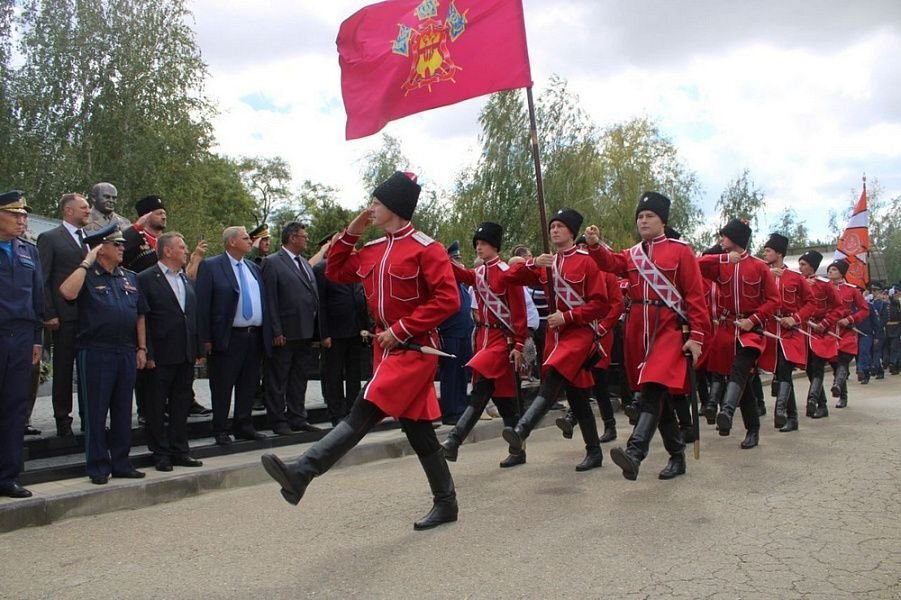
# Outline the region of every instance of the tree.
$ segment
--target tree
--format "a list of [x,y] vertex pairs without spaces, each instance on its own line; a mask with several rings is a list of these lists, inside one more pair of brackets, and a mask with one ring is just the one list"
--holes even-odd
[[804,248],[810,246],[809,232],[804,222],[800,221],[795,210],[787,207],[781,214],[775,227],[774,232],[785,236],[789,239],[790,248]]
[[757,228],[757,215],[763,205],[766,196],[758,189],[750,177],[748,168],[744,171],[727,185],[716,204],[721,226],[736,218],[748,221],[753,233]]
[[250,195],[254,198],[255,206],[253,213],[257,225],[267,223],[272,212],[291,199],[290,185],[292,177],[290,167],[286,161],[281,157],[276,156],[271,158],[251,157],[242,158],[239,166],[242,182]]

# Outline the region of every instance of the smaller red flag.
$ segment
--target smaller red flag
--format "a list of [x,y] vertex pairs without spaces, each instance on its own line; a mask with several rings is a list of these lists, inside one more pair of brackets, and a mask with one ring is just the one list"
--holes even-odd
[[862,289],[866,289],[869,283],[868,254],[870,243],[868,229],[868,212],[866,188],[866,184],[864,179],[862,193],[844,231],[838,241],[834,256],[835,260],[846,260],[850,265],[845,277],[846,282],[853,284]]
[[390,121],[419,112],[497,91],[532,86],[521,0],[452,0],[445,4],[444,0],[389,0],[363,8],[342,23],[337,38],[343,98],[347,115],[346,139],[355,139],[376,133]]

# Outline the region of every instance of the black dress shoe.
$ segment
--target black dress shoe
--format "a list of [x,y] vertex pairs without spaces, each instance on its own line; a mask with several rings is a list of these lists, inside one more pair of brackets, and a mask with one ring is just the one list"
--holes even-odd
[[292,431],[319,432],[323,430],[307,422],[302,423],[294,423],[290,424],[290,428]]
[[30,425],[26,425],[24,431],[24,435],[28,436],[41,435],[41,431],[37,429]]
[[133,468],[132,470],[120,472],[113,472],[112,476],[116,478],[121,478],[138,479],[146,477],[146,473],[139,471]]
[[669,480],[686,473],[686,463],[684,453],[674,455],[671,455],[665,468],[659,473],[658,478],[662,480]]
[[97,485],[104,485],[108,483],[109,477],[108,475],[101,475],[99,476],[94,476],[90,477],[91,483]]
[[62,438],[74,436],[71,424],[67,423],[57,424],[57,436]]
[[201,467],[203,464],[203,462],[199,460],[186,455],[181,456],[173,456],[170,463],[176,466],[187,467]]
[[215,444],[221,446],[229,446],[232,444],[232,440],[229,435],[224,433],[220,433],[215,435]]
[[511,453],[503,460],[499,464],[499,468],[509,468],[520,465],[526,464],[526,454],[525,449],[517,453]]
[[293,431],[286,423],[279,423],[274,425],[272,431],[277,435],[283,436],[292,435]]
[[743,449],[750,449],[756,447],[759,443],[759,430],[748,430],[745,439],[741,442],[740,447]]
[[164,457],[159,459],[156,463],[155,467],[157,471],[166,472],[171,472],[173,469],[173,465],[172,460],[168,457]]
[[251,428],[248,428],[233,432],[234,437],[237,439],[249,440],[252,441],[266,439],[267,436]]
[[203,416],[211,414],[212,410],[200,404],[196,400],[192,402],[192,405],[189,412],[189,416]]
[[0,486],[0,496],[3,496],[13,498],[27,498],[32,496],[32,492],[22,486],[17,482],[12,482],[12,483]]

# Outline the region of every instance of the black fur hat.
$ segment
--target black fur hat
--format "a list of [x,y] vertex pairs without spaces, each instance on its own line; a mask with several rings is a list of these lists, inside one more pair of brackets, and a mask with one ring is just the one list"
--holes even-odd
[[780,254],[784,257],[786,255],[789,241],[787,237],[777,233],[771,233],[769,240],[765,243],[764,247],[769,248]]
[[733,219],[724,226],[719,232],[719,234],[728,238],[735,244],[743,249],[747,249],[750,242],[751,234],[751,229],[746,221],[739,219]]
[[826,269],[834,267],[840,271],[843,277],[845,276],[849,268],[849,263],[844,260],[837,260],[833,262]]
[[473,236],[473,247],[475,247],[477,240],[482,240],[492,245],[496,250],[500,251],[503,237],[503,227],[497,223],[489,222],[482,222],[477,228]]
[[799,257],[799,261],[803,260],[805,262],[815,271],[817,271],[821,263],[823,258],[822,254],[814,250],[810,250]]
[[373,191],[372,195],[393,212],[404,220],[411,220],[419,198],[421,188],[416,182],[416,175],[397,171]]
[[669,198],[656,192],[650,191],[646,191],[641,197],[638,203],[635,213],[636,220],[641,211],[649,210],[658,215],[665,225],[667,223],[671,202]]
[[559,210],[550,220],[548,224],[549,225],[555,221],[560,221],[572,232],[574,240],[578,236],[583,222],[583,217],[580,213],[573,209],[564,208]]

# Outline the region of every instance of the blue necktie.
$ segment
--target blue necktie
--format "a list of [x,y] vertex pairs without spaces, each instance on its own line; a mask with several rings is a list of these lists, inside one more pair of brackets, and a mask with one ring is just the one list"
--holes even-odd
[[253,310],[252,303],[249,292],[247,280],[244,271],[242,262],[238,262],[237,265],[241,290],[242,308],[242,316],[244,319],[249,321],[253,315]]

